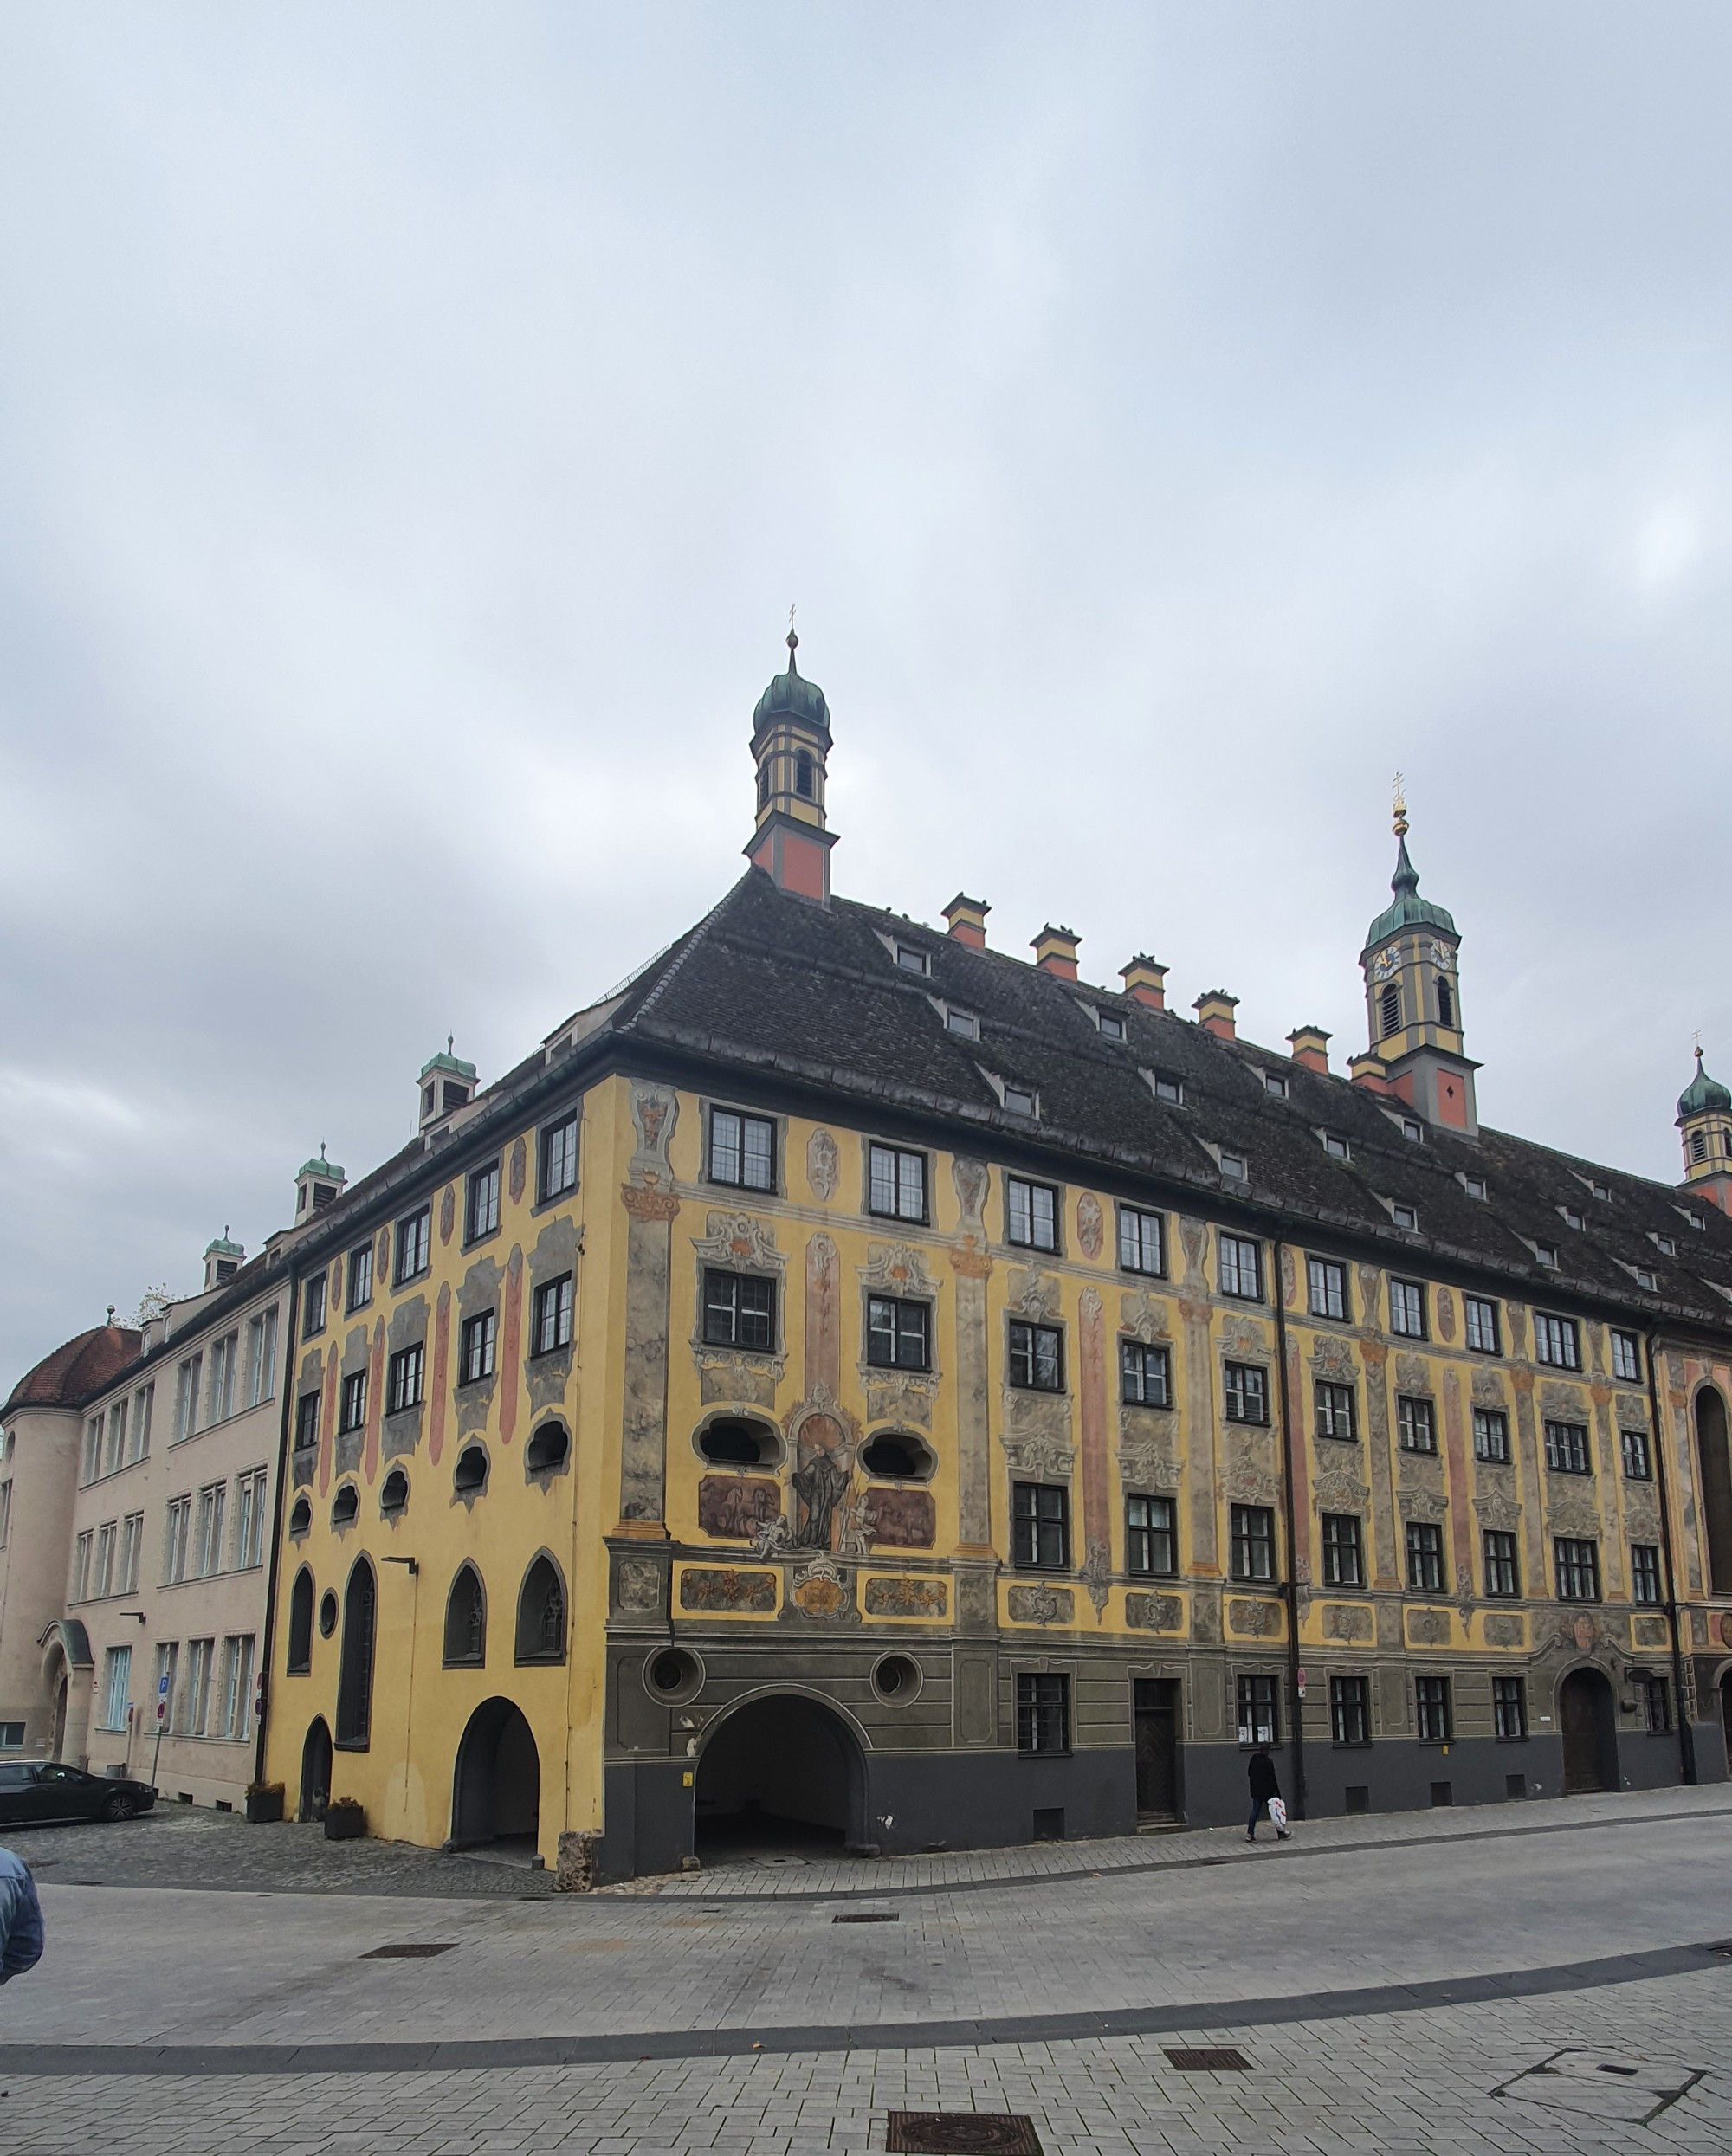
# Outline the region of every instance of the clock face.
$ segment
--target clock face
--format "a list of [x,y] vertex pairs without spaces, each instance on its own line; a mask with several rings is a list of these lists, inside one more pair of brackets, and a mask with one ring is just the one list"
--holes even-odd
[[1400,960],[1399,946],[1391,946],[1375,954],[1373,960],[1372,971],[1373,980],[1380,982],[1388,978],[1398,970]]
[[1455,967],[1455,954],[1449,946],[1440,941],[1433,940],[1431,946],[1430,953],[1431,963],[1437,971],[1444,972],[1452,971]]

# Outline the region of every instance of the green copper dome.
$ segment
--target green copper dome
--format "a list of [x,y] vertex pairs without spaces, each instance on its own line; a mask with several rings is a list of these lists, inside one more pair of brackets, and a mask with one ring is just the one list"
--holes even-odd
[[1446,909],[1419,896],[1419,878],[1406,851],[1404,824],[1400,829],[1397,866],[1391,884],[1394,902],[1373,920],[1367,932],[1365,948],[1368,949],[1407,929],[1427,926],[1436,928],[1453,938],[1458,935],[1451,916]]
[[1699,1047],[1696,1051],[1696,1069],[1694,1077],[1679,1098],[1677,1106],[1679,1121],[1707,1111],[1732,1112],[1732,1091],[1706,1074],[1703,1065],[1703,1052]]
[[799,639],[791,629],[786,640],[790,653],[788,670],[775,676],[759,699],[754,711],[753,739],[778,716],[793,716],[823,734],[827,746],[830,739],[827,702],[820,687],[798,675],[795,655]]

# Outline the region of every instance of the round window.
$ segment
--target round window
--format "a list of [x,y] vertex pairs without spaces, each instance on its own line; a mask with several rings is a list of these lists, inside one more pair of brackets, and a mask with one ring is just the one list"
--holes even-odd
[[321,1636],[328,1639],[336,1630],[339,1611],[338,1598],[334,1591],[327,1589],[321,1598],[319,1615],[319,1624]]
[[921,1688],[921,1673],[918,1664],[905,1655],[889,1655],[881,1659],[873,1670],[874,1688],[880,1698],[891,1704],[905,1704],[914,1697]]
[[691,1698],[701,1687],[704,1673],[696,1656],[680,1649],[662,1649],[650,1656],[643,1669],[647,1688],[660,1700],[676,1701]]

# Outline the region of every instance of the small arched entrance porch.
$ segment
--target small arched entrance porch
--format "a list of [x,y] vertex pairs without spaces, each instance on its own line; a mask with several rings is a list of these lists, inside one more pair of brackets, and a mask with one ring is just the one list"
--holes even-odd
[[302,1749],[300,1790],[297,1817],[303,1822],[318,1821],[323,1817],[328,1804],[332,1777],[333,1744],[329,1727],[323,1716],[316,1717],[307,1729]]
[[539,1751],[527,1719],[513,1701],[497,1696],[483,1702],[470,1717],[459,1746],[454,1771],[451,1842],[457,1848],[495,1847],[502,1854],[518,1854],[526,1859],[535,1853],[539,1833],[540,1771]]
[[1588,1666],[1571,1670],[1561,1682],[1558,1696],[1560,1728],[1562,1744],[1564,1789],[1566,1794],[1618,1790],[1620,1786],[1616,1725],[1616,1705],[1611,1684],[1603,1673]]
[[859,1846],[867,1840],[867,1777],[863,1753],[856,1734],[840,1714],[805,1694],[775,1694],[740,1707],[710,1732],[701,1754],[695,1779],[695,1844],[699,1856],[711,1862],[773,1854],[813,1853]]

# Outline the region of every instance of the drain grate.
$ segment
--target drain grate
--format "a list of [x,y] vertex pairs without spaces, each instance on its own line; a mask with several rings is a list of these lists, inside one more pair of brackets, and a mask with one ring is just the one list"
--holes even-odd
[[909,2156],[1044,2156],[1033,2120],[1027,2116],[978,2112],[930,2114],[892,2111],[889,2115],[886,2149]]
[[837,1924],[895,1923],[900,1920],[899,1914],[892,1913],[848,1913],[832,1915],[831,1922]]
[[1173,2068],[1184,2072],[1212,2072],[1251,2069],[1251,2062],[1239,2049],[1228,2048],[1168,2048],[1165,2055]]
[[384,1945],[362,1955],[360,1959],[416,1959],[434,1957],[453,1950],[456,1943],[404,1942]]

